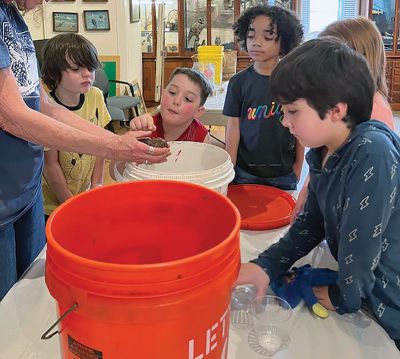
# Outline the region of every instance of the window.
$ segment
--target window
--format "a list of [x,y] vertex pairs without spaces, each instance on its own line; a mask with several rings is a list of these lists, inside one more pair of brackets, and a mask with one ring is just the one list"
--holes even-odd
[[312,38],[314,37],[329,24],[337,20],[349,18],[353,18],[359,15],[360,0],[302,0],[300,3],[300,7],[301,21],[303,25],[306,39]]

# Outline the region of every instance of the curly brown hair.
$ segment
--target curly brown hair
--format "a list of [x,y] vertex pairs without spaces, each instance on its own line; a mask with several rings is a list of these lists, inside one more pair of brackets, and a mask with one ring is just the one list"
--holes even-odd
[[303,29],[298,17],[292,12],[279,6],[269,6],[259,5],[250,8],[243,13],[238,19],[236,23],[232,26],[236,39],[244,50],[247,51],[246,41],[249,27],[255,18],[259,16],[266,16],[271,21],[271,25],[276,27],[277,35],[276,41],[281,40],[281,45],[280,54],[283,56],[289,53],[289,52],[300,44],[303,38]]

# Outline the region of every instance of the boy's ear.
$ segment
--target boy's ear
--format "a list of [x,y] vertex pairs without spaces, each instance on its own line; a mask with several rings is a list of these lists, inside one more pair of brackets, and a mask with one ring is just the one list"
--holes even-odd
[[205,108],[204,106],[200,106],[198,109],[197,114],[195,117],[197,119],[201,117],[205,112]]
[[342,121],[343,119],[347,114],[348,109],[348,105],[345,103],[340,102],[330,109],[331,114],[331,118],[334,122],[338,121]]

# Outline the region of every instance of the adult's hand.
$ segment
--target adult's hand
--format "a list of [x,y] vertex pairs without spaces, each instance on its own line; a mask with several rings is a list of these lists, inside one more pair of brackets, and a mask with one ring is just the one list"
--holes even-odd
[[257,296],[261,296],[265,295],[268,286],[270,282],[270,279],[266,272],[259,266],[253,263],[245,263],[247,264],[242,264],[240,270],[238,278],[235,284],[236,285],[248,284],[252,284],[256,286],[257,290]]
[[152,131],[152,132],[156,130],[156,126],[154,124],[153,117],[148,113],[139,116],[131,119],[130,124],[130,126],[131,130],[138,131]]
[[117,136],[114,144],[113,159],[118,160],[133,162],[140,164],[145,163],[156,163],[165,162],[170,154],[170,148],[156,148],[145,144],[137,140],[137,138],[150,136],[151,132],[147,131],[129,131],[121,136]]

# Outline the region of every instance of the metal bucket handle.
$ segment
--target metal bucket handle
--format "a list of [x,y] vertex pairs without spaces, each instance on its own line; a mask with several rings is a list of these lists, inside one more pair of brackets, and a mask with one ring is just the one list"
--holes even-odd
[[58,330],[50,334],[49,334],[63,319],[78,307],[78,303],[74,303],[65,313],[61,315],[59,319],[47,330],[46,331],[41,337],[42,340],[47,340],[53,337],[54,335],[62,333],[59,331]]

